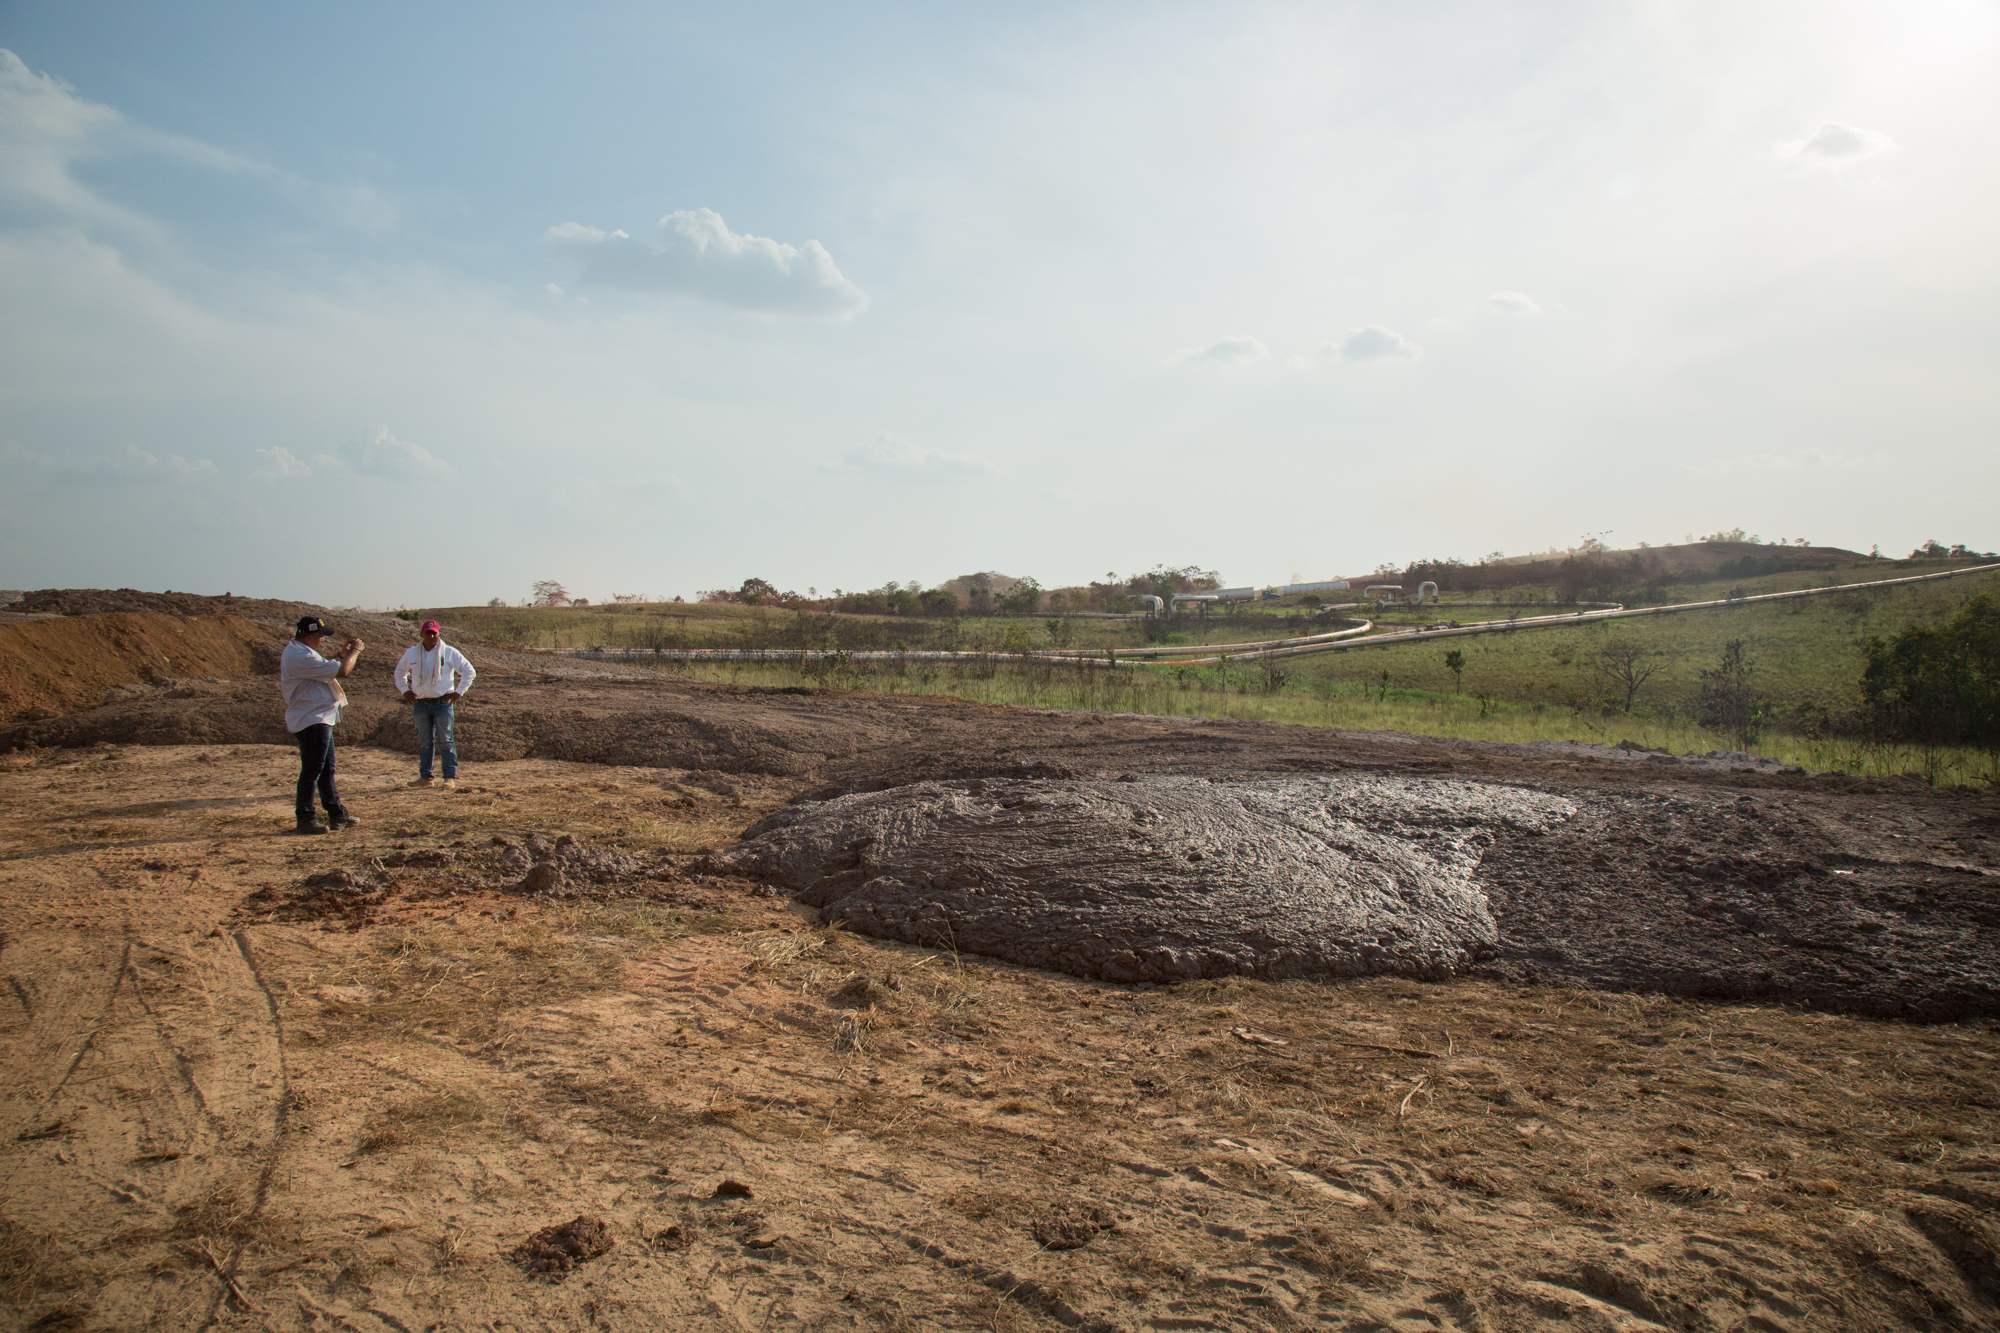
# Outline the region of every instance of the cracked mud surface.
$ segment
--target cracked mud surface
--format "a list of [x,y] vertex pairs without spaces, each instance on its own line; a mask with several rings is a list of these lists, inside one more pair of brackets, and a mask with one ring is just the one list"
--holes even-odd
[[[387,720],[360,729],[395,748],[342,745],[342,782],[363,826],[339,837],[288,838],[292,752],[262,743],[126,745],[0,755],[0,1266],[0,1304],[15,1325],[78,1328],[1533,1329],[1996,1328],[2000,1036],[1990,1021],[1994,799],[1767,774],[1660,772],[1378,736],[981,709],[940,701],[788,695],[505,678],[469,717],[500,745],[554,748],[553,715],[573,715],[569,756],[469,752],[461,791],[407,789],[412,763]],[[1497,935],[1481,975],[1448,980],[1210,977],[1167,985],[1106,983],[837,930],[713,867],[743,829],[790,804],[918,782],[1135,787],[1124,774],[1260,783],[1503,783],[1576,808],[1538,835],[1496,821],[1476,871]],[[224,683],[202,698],[130,700],[61,721],[74,729],[251,728],[270,697]],[[533,1235],[586,1216],[610,1247],[558,1275],[528,1273],[510,1256]],[[521,892],[528,869],[558,860],[578,868],[561,896]]]

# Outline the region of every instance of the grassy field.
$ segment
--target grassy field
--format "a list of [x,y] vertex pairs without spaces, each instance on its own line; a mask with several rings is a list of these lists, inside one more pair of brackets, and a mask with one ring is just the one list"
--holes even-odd
[[[1621,644],[1630,645],[1652,674],[1637,691],[1632,714],[1647,720],[1690,714],[1702,669],[1714,667],[1726,642],[1741,640],[1753,669],[1753,680],[1776,725],[1806,732],[1851,714],[1862,703],[1859,686],[1868,638],[1948,617],[1980,591],[2000,596],[2000,573],[1885,589],[1856,591],[1809,599],[1456,640],[1381,646],[1294,659],[1291,668],[1299,678],[1380,690],[1387,672],[1388,688],[1466,694],[1519,703],[1623,713],[1623,691],[1604,660]],[[1691,601],[1726,595],[1733,586],[1694,585]],[[1464,653],[1462,685],[1444,663],[1447,651]],[[1744,588],[1748,593],[1787,590],[1758,584]]]
[[[962,663],[701,664],[669,668],[679,674],[745,683],[950,694],[989,703],[1243,718],[1502,741],[1629,741],[1685,753],[1737,748],[1739,740],[1692,725],[1701,678],[1732,640],[1742,641],[1766,720],[1757,752],[1819,771],[1885,774],[1918,771],[1937,782],[1994,781],[1996,757],[1973,751],[1919,751],[1855,738],[1867,639],[1948,617],[1978,592],[2000,595],[2000,573],[1786,602],[1452,640],[1399,643],[1303,657],[1205,668],[1160,665],[1112,670],[1006,657],[1010,653],[1053,647],[1132,648],[1160,642],[1221,644],[1320,632],[1328,626],[1301,609],[1263,606],[1172,624],[1043,616],[939,619],[843,615],[724,604],[619,605],[566,609],[456,608],[433,611],[460,633],[531,648],[677,649],[681,648],[942,649],[995,655]],[[1669,601],[1695,601],[1889,578],[1942,566],[1884,561],[1845,569],[1673,584]],[[1469,623],[1514,615],[1513,607],[1453,605],[1389,611],[1375,618],[1385,629],[1448,620]],[[1630,656],[1643,676],[1628,704],[1615,659]],[[1544,600],[1519,606],[1525,616],[1556,610]],[[1445,661],[1452,650],[1464,654],[1462,675],[1455,676]],[[1480,600],[1537,596],[1538,589],[1518,589]]]
[[[950,663],[821,662],[801,664],[709,663],[662,668],[677,676],[752,686],[813,686],[894,694],[945,695],[1000,705],[1227,718],[1362,730],[1399,730],[1415,734],[1501,742],[1568,741],[1611,745],[1625,740],[1682,754],[1734,749],[1732,738],[1668,716],[1614,713],[1558,703],[1512,702],[1392,685],[1386,692],[1355,682],[1312,677],[1276,679],[1259,664],[1217,668],[1048,662],[999,657]],[[1815,771],[1874,776],[1917,773],[1934,783],[1956,785],[2000,781],[1996,756],[1973,750],[1934,750],[1772,730],[1756,747],[1756,753]]]
[[906,649],[994,652],[1065,648],[1124,649],[1156,644],[1221,644],[1324,632],[1329,623],[1297,608],[1259,608],[1201,618],[1190,616],[1170,625],[1138,619],[1048,616],[938,618],[839,614],[726,604],[674,604],[616,604],[575,608],[431,608],[412,613],[442,620],[452,631],[495,642],[532,648],[670,650],[704,648],[887,650]]

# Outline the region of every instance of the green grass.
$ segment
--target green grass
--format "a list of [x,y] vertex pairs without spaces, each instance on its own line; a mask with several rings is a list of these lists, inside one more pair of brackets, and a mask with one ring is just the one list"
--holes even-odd
[[[1272,688],[1272,677],[1257,663],[1224,668],[1153,666],[1118,667],[997,658],[950,663],[877,663],[817,664],[717,663],[669,667],[675,676],[751,686],[778,687],[815,686],[890,694],[947,695],[986,704],[1160,715],[1202,716],[1360,730],[1395,730],[1421,735],[1501,742],[1570,741],[1611,745],[1625,740],[1682,754],[1735,749],[1732,738],[1668,716],[1613,713],[1560,703],[1503,701],[1392,685],[1385,692],[1353,681],[1290,677]],[[1939,785],[2000,781],[1995,756],[1972,750],[1934,750],[1774,731],[1756,745],[1756,753],[1807,769],[1877,777],[1914,772]]]
[[[1499,700],[1601,711],[1616,687],[1595,665],[1605,647],[1624,641],[1644,649],[1658,669],[1639,691],[1633,712],[1649,720],[1690,714],[1702,669],[1714,666],[1728,640],[1742,640],[1770,714],[1779,725],[1805,731],[1852,715],[1862,703],[1859,685],[1868,638],[1892,634],[1907,625],[1946,619],[1980,591],[2000,594],[2000,573],[1884,589],[1837,593],[1824,597],[1479,637],[1386,645],[1293,659],[1298,678],[1379,688],[1386,670],[1390,687],[1449,694],[1458,687],[1444,660],[1452,649],[1464,653],[1463,691]],[[1694,585],[1691,601],[1725,595],[1733,585]],[[1745,592],[1781,591],[1796,578],[1760,581]]]

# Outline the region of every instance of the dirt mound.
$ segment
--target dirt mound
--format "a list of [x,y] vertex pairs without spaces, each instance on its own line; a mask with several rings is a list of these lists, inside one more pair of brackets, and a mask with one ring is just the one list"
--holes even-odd
[[1165,778],[1137,781],[979,781],[921,784],[780,811],[754,827],[723,864],[782,885],[833,921],[872,935],[964,950],[1109,981],[1168,981],[1233,974],[1448,976],[1497,943],[1498,934],[1473,874],[1497,826],[1545,829],[1574,811],[1570,802],[1527,790],[1490,784],[1357,776],[1254,783]]
[[128,588],[115,590],[87,589],[47,589],[24,593],[10,609],[17,612],[37,612],[70,616],[111,613],[146,613],[179,616],[235,615],[252,620],[294,620],[306,614],[326,614],[326,608],[297,601],[169,592],[153,593]]
[[177,678],[245,676],[269,665],[273,632],[236,616],[173,616],[114,613],[0,624],[0,723],[29,720],[101,705],[118,687]]
[[1570,563],[1587,567],[1629,569],[1646,577],[1728,576],[1735,573],[1760,574],[1796,569],[1816,569],[1866,561],[1864,554],[1837,547],[1780,546],[1773,544],[1719,540],[1665,546],[1567,554],[1545,553],[1506,557],[1492,563],[1520,571],[1525,579],[1537,571],[1550,572]]

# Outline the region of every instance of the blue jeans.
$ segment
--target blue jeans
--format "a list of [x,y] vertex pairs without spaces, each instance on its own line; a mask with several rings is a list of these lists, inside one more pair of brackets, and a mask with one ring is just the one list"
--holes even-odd
[[301,769],[296,788],[296,817],[301,826],[315,819],[314,800],[315,788],[330,818],[337,819],[346,813],[336,788],[336,760],[333,727],[328,724],[312,724],[293,734],[301,753]]
[[413,705],[419,745],[420,779],[432,778],[434,753],[441,750],[443,777],[449,781],[457,775],[458,761],[453,740],[454,704],[442,698],[417,700]]

